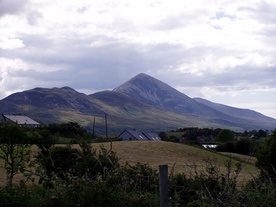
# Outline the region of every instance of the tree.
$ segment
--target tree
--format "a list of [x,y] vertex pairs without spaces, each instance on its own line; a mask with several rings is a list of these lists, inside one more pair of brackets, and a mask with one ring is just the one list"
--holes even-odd
[[161,132],[158,134],[161,139],[161,140],[166,141],[168,140],[167,134],[165,132]]
[[217,141],[221,142],[225,142],[234,140],[234,134],[231,130],[227,129],[222,129],[218,134],[216,138],[217,140]]
[[37,174],[40,178],[39,183],[44,183],[45,187],[50,185],[53,174],[54,168],[54,161],[52,156],[52,152],[54,148],[56,141],[56,140],[47,128],[41,128],[37,130],[32,134],[33,142],[38,148],[38,152],[36,156],[35,157],[36,164],[38,165],[36,170]]
[[79,179],[84,178],[88,182],[101,178],[103,181],[107,175],[112,174],[119,166],[119,159],[116,155],[116,153],[110,150],[109,151],[102,146],[98,152],[88,143],[84,140],[81,140],[77,149],[71,145],[63,146],[52,146],[46,150],[44,144],[39,147],[40,151],[36,157],[36,161],[40,168],[39,173],[40,179],[39,183],[43,183],[45,187],[52,187],[53,183],[53,178],[58,178],[66,182],[70,182],[75,179]]
[[89,133],[76,122],[67,122],[69,123],[55,124],[48,124],[50,125],[46,128],[53,134],[57,134],[61,136],[63,136],[69,138],[77,138],[82,137],[82,138],[86,137],[90,137],[93,136]]
[[262,175],[267,175],[271,178],[275,180],[276,180],[276,137],[276,130],[274,130],[272,134],[264,141],[263,145],[256,155],[257,159],[256,166],[261,169]]
[[16,174],[21,171],[22,172],[24,171],[25,165],[30,159],[30,149],[31,145],[27,143],[26,134],[23,129],[16,125],[7,123],[2,123],[4,124],[0,124],[0,159],[4,159],[4,166],[6,170],[7,182],[6,186],[11,187],[13,183],[13,179]]

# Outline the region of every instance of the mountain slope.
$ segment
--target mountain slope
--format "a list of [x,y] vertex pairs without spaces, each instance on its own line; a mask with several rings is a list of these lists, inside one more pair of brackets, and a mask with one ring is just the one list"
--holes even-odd
[[187,119],[187,117],[172,113],[165,110],[159,109],[147,104],[127,96],[123,94],[111,91],[104,91],[95,93],[91,95],[86,95],[78,92],[68,87],[64,87],[62,88],[54,88],[50,89],[44,88],[38,88],[13,94],[0,101],[1,112],[5,114],[24,113],[38,121],[45,123],[58,123],[72,121],[78,122],[89,130],[92,130],[92,123],[95,116],[96,120],[96,128],[95,132],[98,134],[105,134],[105,114],[108,114],[108,127],[111,133],[118,133],[127,128],[135,128],[151,130],[153,129],[166,130],[168,126],[174,126],[175,129],[181,123],[186,122],[188,126],[192,126],[197,125],[198,121],[197,120]]
[[235,130],[264,129],[273,129],[276,125],[276,120],[262,115],[256,112],[232,108],[225,106],[217,105],[206,100],[193,99],[180,92],[166,84],[152,77],[145,74],[139,74],[125,83],[119,86],[112,91],[103,91],[88,95],[80,93],[69,87],[46,89],[48,88],[37,88],[21,92],[15,93],[1,100],[0,105],[1,113],[7,114],[24,113],[43,123],[64,122],[72,121],[77,122],[88,129],[92,130],[93,120],[96,119],[96,134],[105,134],[105,115],[108,114],[108,130],[112,133],[119,133],[124,129],[135,128],[143,130],[151,130],[160,131],[182,127],[200,127],[229,128]]
[[50,89],[42,88],[35,88],[35,89],[13,94],[2,100],[6,100],[11,103],[23,106],[24,105],[30,105],[34,107],[38,107],[50,109],[60,109],[58,108],[67,109],[74,109],[81,112],[86,112],[90,110],[97,110],[91,103],[87,95],[78,92],[71,88],[67,87],[61,88],[54,88]]
[[84,94],[78,92],[68,87],[64,87],[62,88],[54,88],[50,89],[44,88],[36,88],[34,89],[16,93],[13,94],[0,101],[1,111],[3,113],[25,113],[32,117],[45,123],[68,121],[74,121],[74,114],[78,113],[87,114],[99,114],[103,112],[93,104],[88,96]]
[[201,104],[184,94],[180,92],[168,85],[163,82],[145,74],[141,73],[131,79],[113,90],[113,91],[121,93],[136,99],[144,103],[147,103],[153,106],[162,108],[186,115],[187,114],[197,116],[206,115],[210,115],[217,116],[218,112],[213,110],[213,109]]
[[233,128],[239,128],[250,129],[262,127],[271,128],[275,127],[275,119],[270,118],[266,117],[257,116],[257,111],[255,114],[247,112],[242,115],[241,110],[233,108],[232,112],[226,113],[224,108],[215,107],[205,102],[193,99],[180,92],[168,85],[152,77],[142,73],[136,76],[113,90],[119,92],[156,107],[160,107],[164,109],[190,117],[196,118],[207,123],[208,126],[215,126],[216,124]]
[[167,130],[169,126],[175,128],[180,126],[184,122],[187,126],[204,125],[205,123],[198,120],[194,119],[160,108],[155,107],[149,104],[145,103],[121,93],[113,91],[101,91],[103,92],[98,92],[91,95],[90,96],[96,104],[96,101],[103,109],[108,116],[109,122],[112,128],[114,128],[122,130],[128,128],[136,128],[148,130]]
[[194,98],[194,100],[205,105],[210,107],[223,113],[239,119],[243,119],[248,121],[246,122],[255,122],[260,124],[261,125],[265,123],[268,127],[269,128],[275,128],[276,126],[276,120],[270,117],[264,115],[260,113],[249,109],[245,109],[233,107],[217,103],[212,102],[205,99],[199,98]]

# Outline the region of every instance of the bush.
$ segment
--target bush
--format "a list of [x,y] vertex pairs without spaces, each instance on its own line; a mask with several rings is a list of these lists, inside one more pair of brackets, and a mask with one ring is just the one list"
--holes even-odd
[[268,137],[264,142],[257,154],[257,159],[256,166],[261,169],[261,172],[264,177],[269,177],[276,181],[276,130],[274,130],[271,136]]
[[231,130],[227,129],[222,129],[219,133],[216,138],[217,141],[222,142],[233,141],[234,139],[234,134]]

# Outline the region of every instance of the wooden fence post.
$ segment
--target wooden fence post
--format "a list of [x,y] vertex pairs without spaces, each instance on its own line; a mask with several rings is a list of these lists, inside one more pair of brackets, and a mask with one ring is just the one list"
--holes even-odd
[[160,207],[169,207],[169,199],[168,182],[168,165],[159,165],[159,183],[160,201]]

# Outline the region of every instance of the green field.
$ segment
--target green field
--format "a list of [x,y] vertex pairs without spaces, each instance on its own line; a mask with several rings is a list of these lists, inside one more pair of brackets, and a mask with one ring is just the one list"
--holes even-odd
[[[199,172],[204,171],[207,166],[214,165],[218,167],[221,174],[226,172],[225,164],[231,159],[233,164],[233,172],[238,159],[246,161],[242,163],[243,168],[238,179],[241,184],[251,179],[258,174],[258,169],[254,165],[254,159],[247,156],[229,155],[220,154],[210,151],[182,144],[169,142],[143,141],[132,141],[126,142],[120,141],[122,142],[102,143],[95,143],[91,145],[95,148],[100,150],[100,145],[102,145],[109,150],[112,145],[112,150],[116,152],[121,164],[125,164],[127,162],[130,164],[134,164],[138,162],[148,164],[157,170],[159,165],[166,164],[169,166],[170,174],[177,173],[184,173],[189,176],[195,174],[195,170]],[[2,185],[5,180],[5,172],[3,168],[3,161],[0,161],[0,182]],[[22,178],[22,174],[15,177],[17,182]],[[36,148],[33,146],[33,154],[36,154]],[[248,160],[252,160],[249,163]]]

